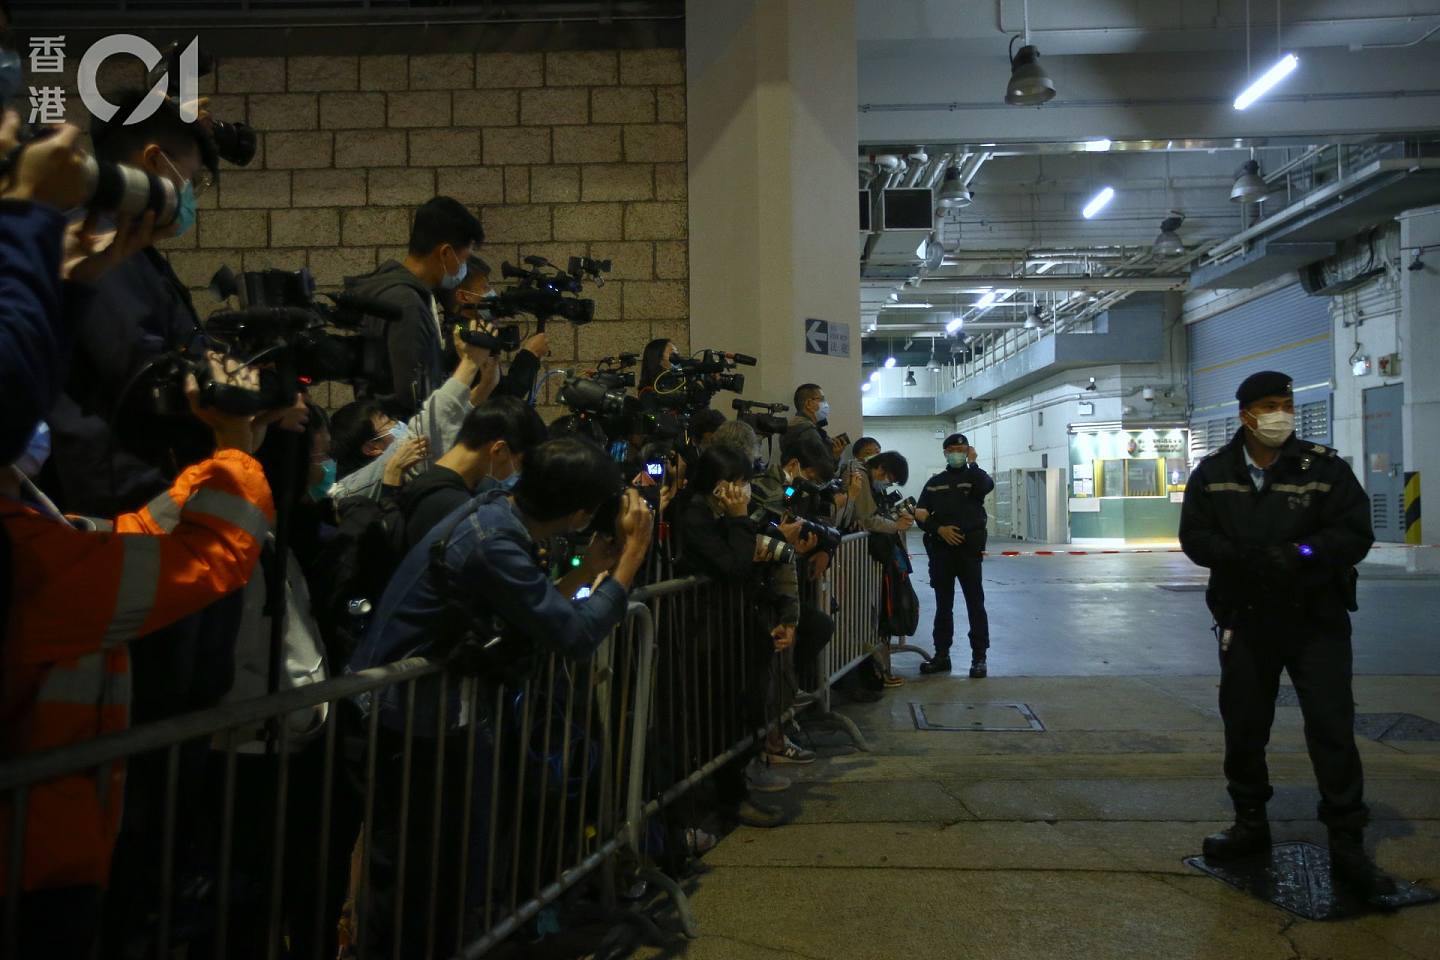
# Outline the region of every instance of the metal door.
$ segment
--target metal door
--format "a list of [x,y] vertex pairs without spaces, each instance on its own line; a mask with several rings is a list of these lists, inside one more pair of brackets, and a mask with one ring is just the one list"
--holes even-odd
[[1028,471],[1026,475],[1026,530],[1028,540],[1045,541],[1048,535],[1046,509],[1046,476],[1044,471]]
[[1402,425],[1403,384],[1390,385],[1366,389],[1363,394],[1364,450],[1363,481],[1371,502],[1373,527],[1377,540],[1387,542],[1403,542],[1405,538],[1403,515],[1404,464]]

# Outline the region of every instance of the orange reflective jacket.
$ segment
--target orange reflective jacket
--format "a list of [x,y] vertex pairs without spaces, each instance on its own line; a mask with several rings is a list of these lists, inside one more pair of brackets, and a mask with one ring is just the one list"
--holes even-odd
[[[86,740],[128,727],[130,684],[127,642],[187,617],[242,586],[253,573],[274,514],[270,491],[258,461],[238,450],[225,450],[185,471],[170,489],[137,513],[115,518],[113,532],[82,531],[15,501],[0,498],[0,516],[13,548],[12,602],[0,655],[0,755],[7,759]],[[123,763],[110,769],[43,783],[28,790],[22,887],[27,890],[106,883],[123,793]],[[0,798],[0,864],[9,861],[11,802]]]

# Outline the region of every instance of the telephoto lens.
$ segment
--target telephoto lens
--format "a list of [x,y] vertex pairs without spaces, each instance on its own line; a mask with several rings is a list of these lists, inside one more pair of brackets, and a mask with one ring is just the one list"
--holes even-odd
[[135,218],[153,210],[156,214],[155,227],[169,226],[175,219],[178,208],[177,194],[172,181],[132,166],[97,160],[94,156],[87,156],[85,160],[90,198],[87,205],[94,209],[108,213],[127,214]]
[[759,533],[755,539],[756,547],[755,562],[771,562],[788,563],[794,561],[796,554],[795,548],[782,538],[763,533]]

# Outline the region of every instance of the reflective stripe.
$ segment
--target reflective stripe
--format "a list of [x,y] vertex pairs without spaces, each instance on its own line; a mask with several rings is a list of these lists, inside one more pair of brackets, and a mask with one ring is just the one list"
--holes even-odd
[[68,664],[59,664],[50,668],[37,696],[38,703],[100,707],[120,706],[128,709],[131,699],[131,684],[128,670],[111,670],[112,658],[118,655],[113,652],[104,651],[85,655]]
[[1244,485],[1236,483],[1226,482],[1219,483],[1206,483],[1205,488],[1206,492],[1237,492],[1246,493],[1253,492],[1254,489],[1252,485]]
[[167,533],[171,533],[179,522],[181,508],[167,490],[153,499],[146,507],[155,523]]
[[79,658],[71,664],[54,665],[48,672],[38,695],[39,701],[49,703],[95,705],[107,700],[106,694],[105,653],[92,653]]
[[119,535],[124,548],[124,554],[114,613],[102,642],[106,646],[132,639],[148,617],[155,603],[161,567],[161,545],[158,538],[147,534]]
[[270,523],[259,507],[239,496],[211,488],[200,488],[189,500],[183,509],[184,514],[196,513],[215,517],[243,530],[256,540],[262,540],[270,530]]
[[1270,488],[1277,492],[1293,493],[1322,492],[1329,492],[1332,488],[1332,484],[1317,481],[1304,484],[1293,484],[1275,483]]

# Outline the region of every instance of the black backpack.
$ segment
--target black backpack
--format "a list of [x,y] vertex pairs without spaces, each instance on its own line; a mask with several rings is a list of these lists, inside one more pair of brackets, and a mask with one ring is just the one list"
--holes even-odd
[[356,646],[366,615],[379,605],[382,594],[407,551],[406,520],[395,497],[378,500],[363,496],[350,496],[335,503],[338,522],[336,533],[325,545],[316,565],[318,583],[312,585],[317,620],[333,661],[342,665],[348,661]]

